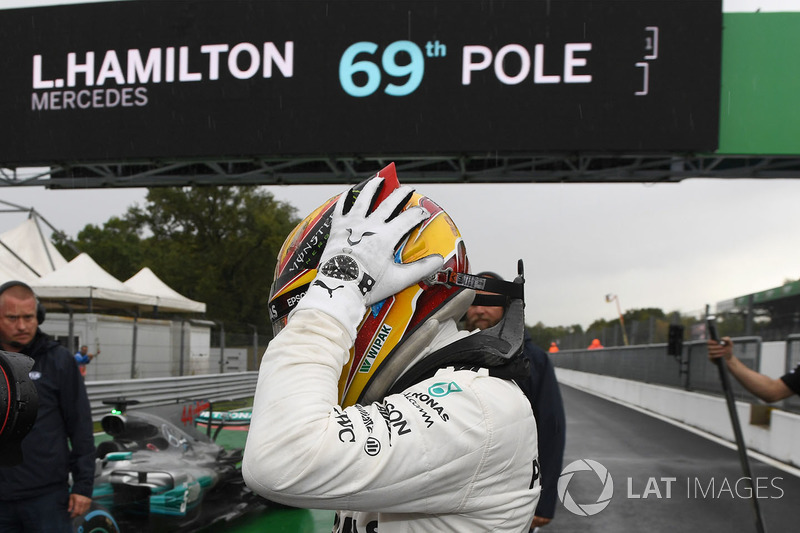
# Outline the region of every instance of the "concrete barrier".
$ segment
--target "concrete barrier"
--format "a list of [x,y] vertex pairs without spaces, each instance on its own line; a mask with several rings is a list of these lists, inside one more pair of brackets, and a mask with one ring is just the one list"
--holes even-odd
[[[730,442],[735,442],[725,399],[721,397],[662,386],[561,368],[555,368],[558,382],[604,397],[626,403],[704,431]],[[736,403],[745,442],[748,448],[781,462],[800,467],[800,448],[796,445],[800,440],[800,415],[774,408],[768,410],[768,423],[751,423],[751,412],[763,411],[758,404],[737,401]]]

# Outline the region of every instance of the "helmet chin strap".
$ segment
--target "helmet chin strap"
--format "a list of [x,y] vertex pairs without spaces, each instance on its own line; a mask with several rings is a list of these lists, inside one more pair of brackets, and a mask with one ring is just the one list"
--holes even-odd
[[[369,403],[378,401],[388,395],[401,392],[410,386],[434,375],[438,369],[453,366],[481,367],[490,369],[490,374],[506,379],[522,380],[529,375],[528,361],[522,355],[524,339],[524,277],[520,261],[519,275],[512,283],[487,277],[449,273],[448,283],[466,288],[457,293],[396,348],[378,369],[376,375],[369,381],[358,403]],[[503,299],[498,303],[505,308],[503,318],[494,326],[455,341],[431,353],[426,353],[444,321],[460,319],[471,305],[475,304],[478,296],[473,289],[498,292],[491,297]]]
[[524,334],[523,302],[514,298],[506,308],[504,316],[496,325],[456,341],[430,354],[412,367],[391,386],[386,395],[398,393],[415,384],[434,375],[438,369],[449,367],[488,368],[490,374],[505,379],[525,380],[530,371],[527,359],[522,354]]

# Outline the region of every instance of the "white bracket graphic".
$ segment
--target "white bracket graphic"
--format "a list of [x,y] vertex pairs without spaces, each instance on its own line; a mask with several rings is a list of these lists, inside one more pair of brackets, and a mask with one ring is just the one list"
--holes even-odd
[[639,62],[634,65],[643,69],[643,86],[642,90],[634,93],[636,95],[647,95],[649,91],[649,62]]
[[659,28],[656,26],[645,26],[646,33],[645,40],[645,51],[647,52],[643,57],[644,61],[635,63],[635,66],[643,69],[643,86],[641,90],[633,93],[638,96],[643,96],[649,94],[649,61],[657,60],[659,49]]
[[649,32],[653,35],[645,37],[646,45],[644,50],[653,50],[650,54],[644,56],[644,60],[653,60],[658,58],[658,51],[659,31],[658,27],[654,26],[649,26],[644,29]]

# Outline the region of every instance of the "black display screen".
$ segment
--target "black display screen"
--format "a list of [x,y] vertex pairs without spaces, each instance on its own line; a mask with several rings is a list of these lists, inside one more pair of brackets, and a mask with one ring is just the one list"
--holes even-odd
[[318,155],[508,154],[554,152],[621,152],[714,151],[718,143],[722,2],[697,0],[633,1],[272,1],[252,2],[132,1],[7,10],[0,12],[0,117],[0,166],[147,160],[162,158],[235,158]]

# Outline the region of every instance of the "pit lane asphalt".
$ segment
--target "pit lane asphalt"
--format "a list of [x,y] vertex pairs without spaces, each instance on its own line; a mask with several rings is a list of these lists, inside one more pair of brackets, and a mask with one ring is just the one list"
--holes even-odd
[[[684,531],[709,533],[756,532],[755,517],[748,495],[737,452],[713,441],[641,412],[561,384],[561,390],[566,410],[567,428],[564,467],[577,460],[590,459],[604,465],[613,480],[613,495],[607,507],[593,516],[577,516],[557,501],[556,516],[549,526],[538,529],[540,533],[646,532],[653,533]],[[798,502],[800,498],[800,478],[751,457],[750,466],[758,490],[760,510],[768,533],[798,532]],[[567,491],[578,504],[595,504],[603,489],[601,479],[591,470],[576,472],[567,485]],[[727,411],[721,411],[719,416],[727,418]]]

